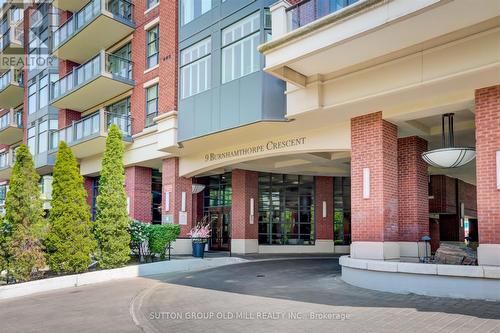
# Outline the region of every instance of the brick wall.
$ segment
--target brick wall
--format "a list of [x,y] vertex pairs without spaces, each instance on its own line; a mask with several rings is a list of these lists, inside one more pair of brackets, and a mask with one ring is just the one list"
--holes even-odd
[[[132,41],[133,77],[136,83],[131,99],[131,105],[133,121],[132,132],[135,134],[140,132],[144,129],[146,112],[145,107],[146,100],[145,91],[143,84],[155,78],[159,77],[159,114],[177,109],[177,56],[178,24],[177,5],[178,1],[160,1],[159,6],[145,14],[146,6],[146,0],[139,0],[134,2],[134,16],[136,27]],[[159,17],[159,36],[160,40],[159,61],[159,66],[146,72],[146,40],[147,36],[144,26],[154,20]]]
[[126,192],[130,202],[130,210],[129,215],[134,219],[144,222],[152,222],[152,169],[144,167],[133,166],[125,169],[125,176]]
[[475,104],[476,146],[477,156],[476,160],[477,184],[477,205],[478,219],[479,239],[480,243],[500,244],[500,190],[496,188],[496,152],[500,150],[500,85],[490,87],[476,90],[475,95]]
[[[181,233],[180,237],[187,237],[187,234],[193,226],[193,207],[192,200],[193,202],[192,187],[192,179],[190,178],[179,177],[179,162],[178,158],[171,158],[163,160],[162,171],[162,181],[163,185],[162,206],[163,214],[167,214],[173,216],[174,223],[179,224],[179,213],[181,210],[182,191],[186,193],[186,203],[187,225],[181,225]],[[166,198],[165,193],[170,192],[169,212],[165,211],[165,202]]]
[[[232,196],[231,219],[232,239],[258,239],[258,172],[236,169],[232,171]],[[250,198],[254,198],[254,211],[253,224],[250,224]]]
[[[398,211],[397,130],[396,126],[382,119],[382,112],[373,113],[351,119],[351,137],[352,153],[351,157],[352,237],[352,241],[398,241]],[[371,182],[369,199],[363,199],[363,168],[369,168]]]
[[[334,211],[333,202],[333,177],[327,177],[317,176],[315,179],[315,209],[316,235],[316,239],[333,240],[333,215]],[[325,201],[327,209],[326,213],[326,217],[323,217],[323,201]]]
[[399,199],[398,204],[399,214],[399,241],[419,241],[423,235],[429,235],[429,216],[428,181],[427,163],[421,157],[422,153],[427,150],[427,141],[417,136],[412,136],[398,139],[398,179]]

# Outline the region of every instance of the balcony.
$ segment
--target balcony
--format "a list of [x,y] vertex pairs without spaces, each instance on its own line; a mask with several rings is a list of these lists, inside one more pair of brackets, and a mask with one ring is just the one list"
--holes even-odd
[[53,55],[59,58],[73,61],[80,64],[86,61],[103,49],[108,48],[133,32],[135,27],[132,17],[133,9],[133,4],[125,0],[92,0],[53,33]]
[[6,180],[10,178],[12,172],[13,160],[14,162],[13,155],[13,150],[9,149],[8,150],[1,153],[0,154],[0,180]]
[[51,95],[51,103],[54,107],[62,109],[70,109],[82,112],[130,90],[135,84],[132,78],[132,62],[114,55],[101,51],[99,54],[88,62],[78,67],[74,68],[72,72],[52,84]]
[[6,72],[0,76],[0,108],[13,108],[18,106],[23,103],[24,93],[23,70],[11,69]]
[[22,113],[21,111],[12,110],[0,117],[0,142],[3,144],[11,145],[22,140],[23,138]]
[[103,153],[105,149],[108,128],[113,124],[118,125],[123,134],[123,140],[126,145],[132,143],[131,130],[131,117],[119,114],[107,112],[105,109],[101,109],[100,111],[90,115],[62,129],[50,133],[49,146],[49,151],[56,152],[60,141],[65,141],[71,148],[76,158],[80,159]]
[[23,46],[24,36],[23,24],[22,21],[14,25],[9,26],[0,38],[0,52],[4,54],[23,54],[24,44]]
[[59,9],[72,12],[76,12],[82,9],[88,2],[88,0],[54,0],[53,5],[54,6]]
[[360,0],[343,0],[335,1],[313,0],[305,0],[287,9],[288,23],[288,29],[289,31],[297,29],[314,21],[342,9],[359,1]]

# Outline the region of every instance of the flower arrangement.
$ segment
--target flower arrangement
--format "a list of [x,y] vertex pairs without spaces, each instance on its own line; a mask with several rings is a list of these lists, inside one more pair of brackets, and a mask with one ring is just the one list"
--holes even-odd
[[210,237],[211,233],[211,229],[209,224],[208,222],[208,218],[206,215],[195,227],[191,229],[191,231],[187,234],[189,235],[193,242],[206,243]]

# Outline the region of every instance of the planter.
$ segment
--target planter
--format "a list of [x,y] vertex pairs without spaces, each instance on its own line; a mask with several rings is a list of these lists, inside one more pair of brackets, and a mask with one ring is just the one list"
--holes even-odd
[[204,254],[205,244],[204,242],[192,242],[192,256],[198,258],[204,258]]

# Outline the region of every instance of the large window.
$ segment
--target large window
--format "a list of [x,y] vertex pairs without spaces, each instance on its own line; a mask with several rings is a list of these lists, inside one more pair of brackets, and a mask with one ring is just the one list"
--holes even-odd
[[204,215],[208,214],[211,208],[224,207],[231,207],[232,201],[231,173],[227,173],[220,175],[215,175],[200,179],[200,183],[206,184],[203,194],[204,194]]
[[154,122],[154,118],[157,116],[158,112],[158,84],[153,85],[153,86],[146,88],[146,118],[145,127],[153,126]]
[[181,0],[181,24],[183,25],[188,23],[207,12],[211,9],[212,0]]
[[159,58],[159,26],[155,26],[155,27],[147,31],[147,68],[150,68],[158,64]]
[[27,133],[27,145],[32,155],[35,155],[36,151],[36,127],[34,126],[30,128],[28,128]]
[[351,196],[350,177],[334,177],[334,241],[336,245],[349,245],[351,242]]
[[125,99],[115,103],[107,107],[106,109],[108,113],[107,116],[107,125],[108,127],[114,124],[118,125],[124,134],[131,135],[131,129],[130,106],[130,99],[129,97]]
[[36,91],[37,93],[37,88],[36,83],[34,83],[30,85],[28,89],[28,113],[31,114],[35,113],[38,109],[37,106],[37,96]]
[[147,9],[149,9],[155,6],[159,3],[159,0],[147,0]]
[[256,48],[260,43],[260,11],[230,26],[222,31],[222,84],[249,74],[258,71],[260,67],[260,54]]
[[40,122],[38,126],[38,153],[42,153],[47,151],[48,145],[48,120],[43,120],[45,121]]
[[313,245],[315,241],[314,202],[314,176],[308,176],[289,175],[275,174],[259,174],[259,244],[278,245]]
[[50,76],[46,75],[40,79],[39,101],[39,107],[42,108],[46,107],[48,105],[49,95],[49,84],[48,86],[49,77]]
[[208,38],[195,44],[188,48],[181,51],[181,98],[186,98],[210,89],[211,75],[211,39]]

